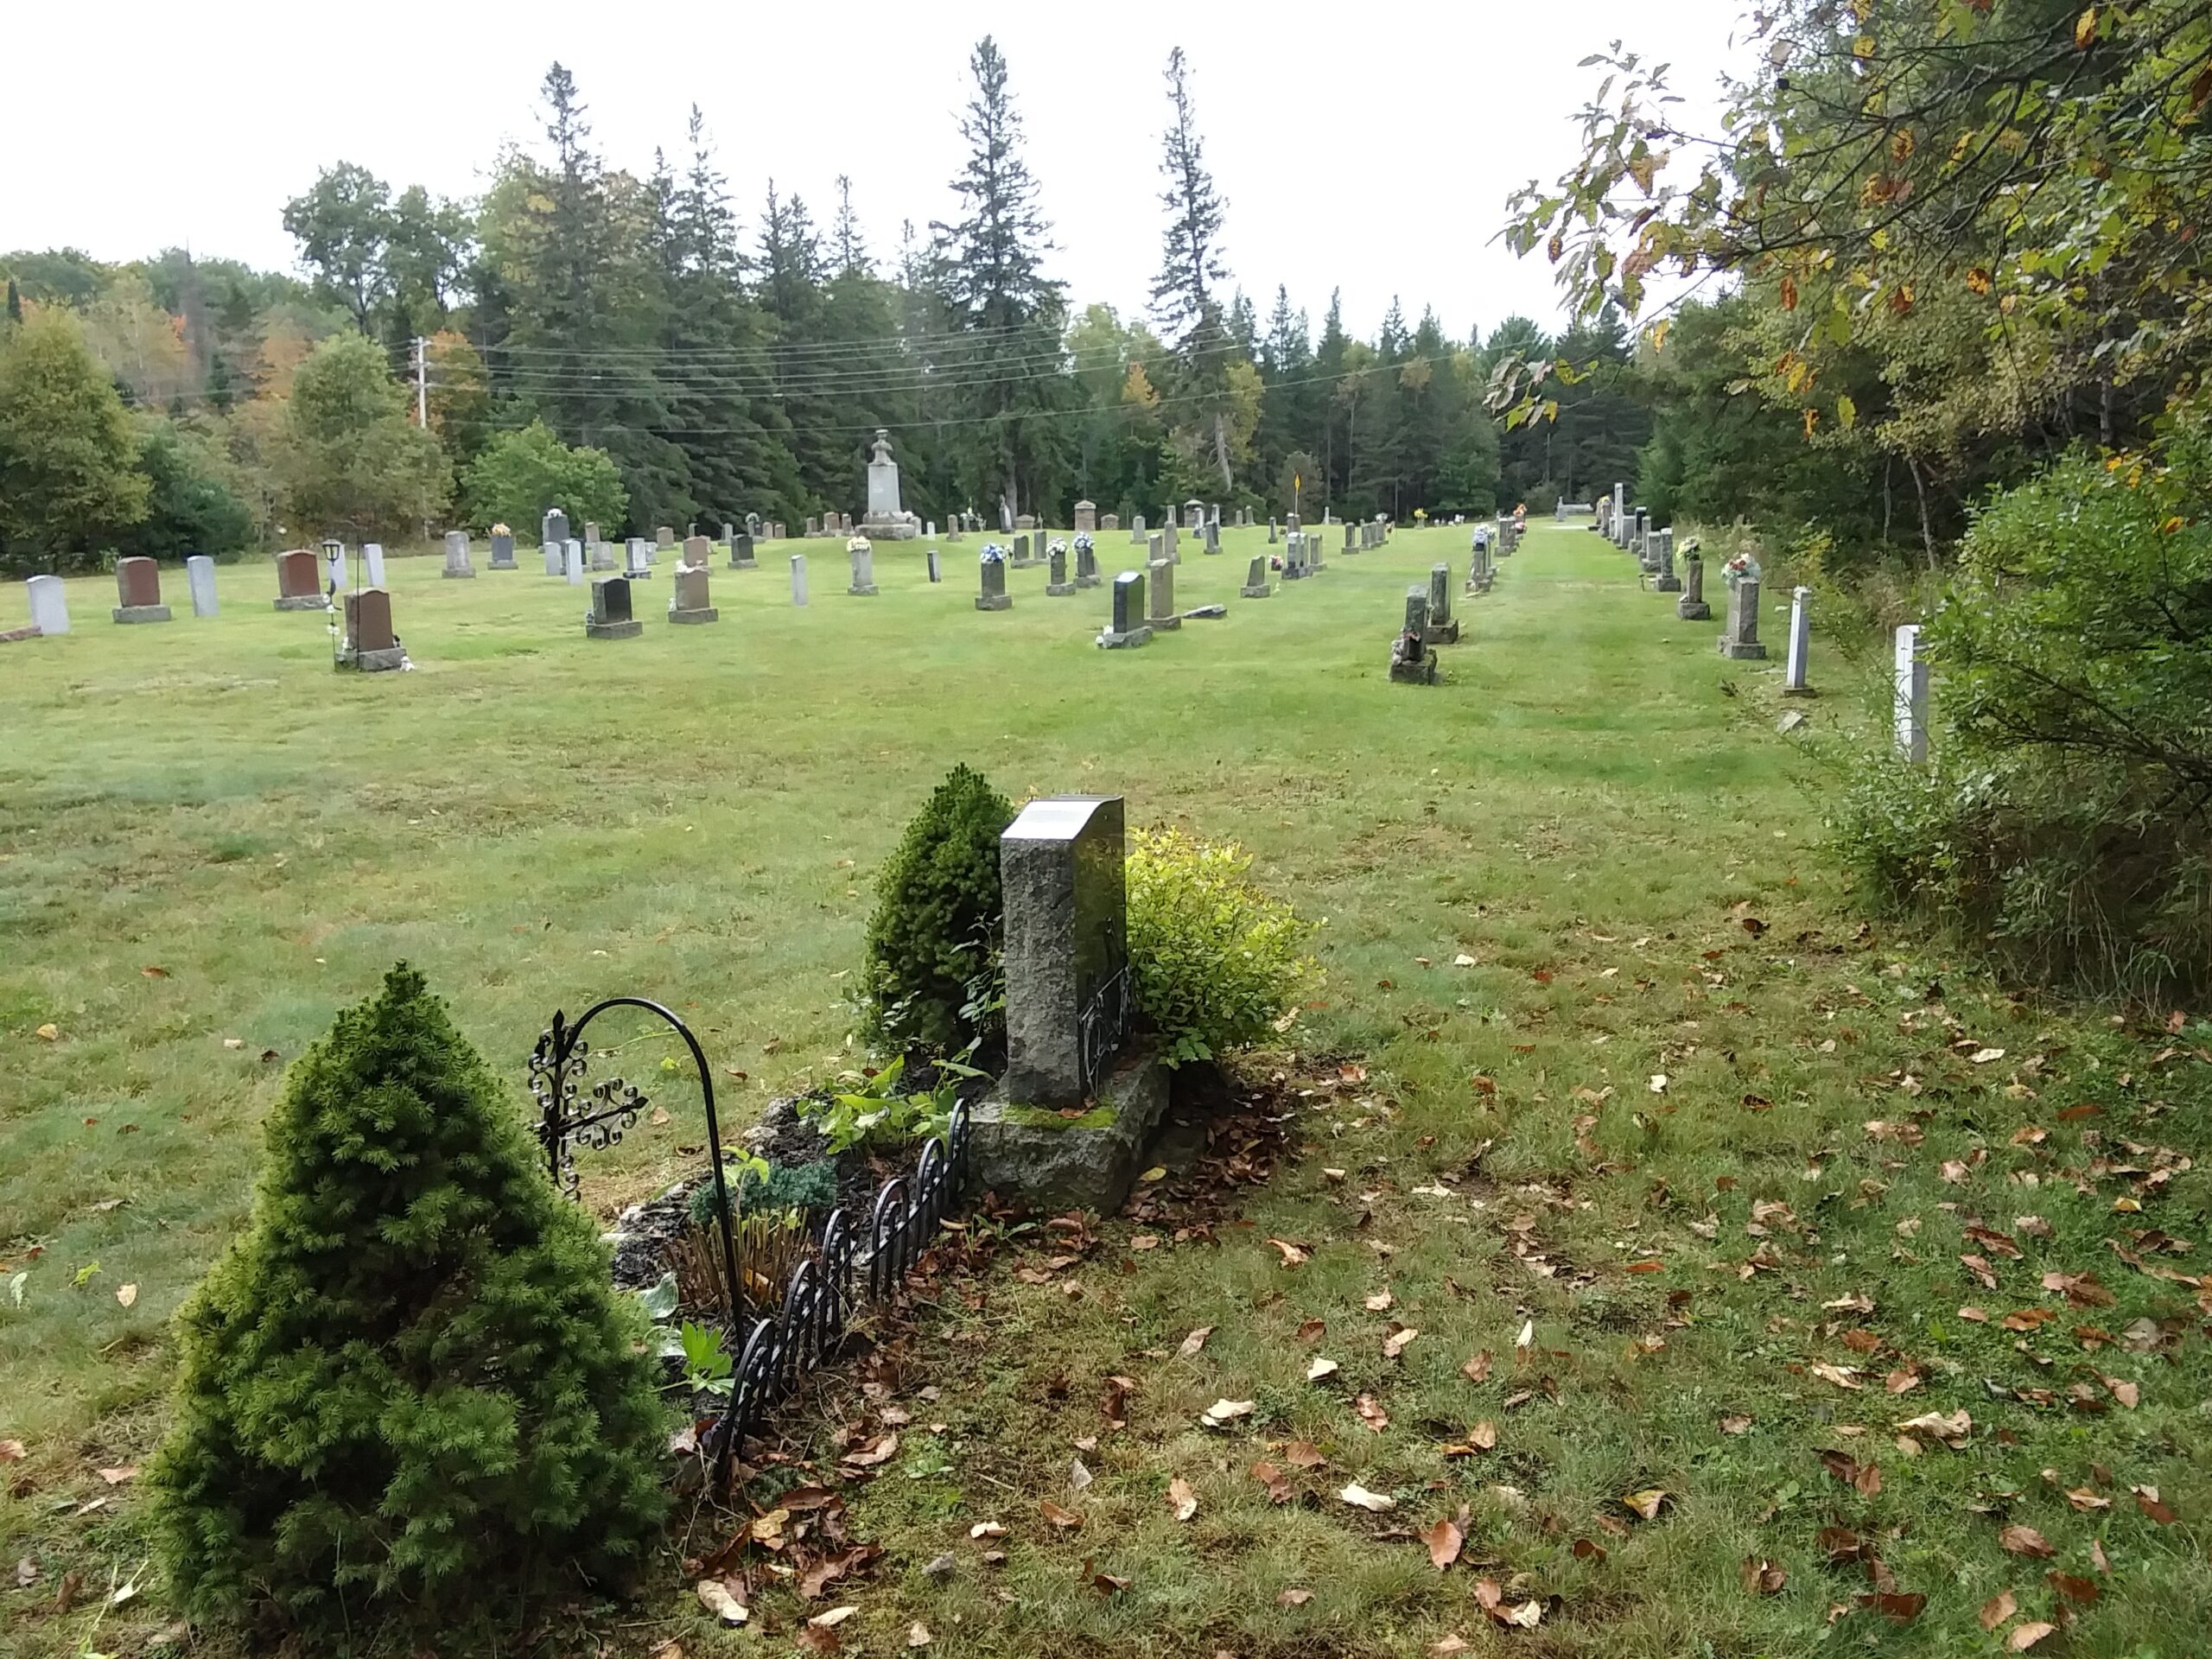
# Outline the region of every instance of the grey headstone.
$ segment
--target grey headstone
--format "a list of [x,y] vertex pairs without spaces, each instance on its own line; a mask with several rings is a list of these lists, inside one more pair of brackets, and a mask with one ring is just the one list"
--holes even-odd
[[855,596],[876,596],[879,591],[874,579],[872,544],[850,549],[850,582],[848,590],[849,594]]
[[563,545],[563,569],[569,585],[584,585],[587,580],[584,544],[580,539],[571,537]]
[[218,613],[214,563],[212,558],[206,556],[191,556],[186,561],[189,594],[194,614],[197,617],[212,617]]
[[1149,642],[1152,633],[1146,621],[1147,579],[1143,572],[1124,571],[1117,575],[1112,585],[1112,620],[1109,626],[1100,633],[1097,643],[1103,648],[1139,647]]
[[[585,630],[588,638],[622,639],[638,637],[642,632],[642,623],[632,614],[631,587],[627,579],[619,575],[597,578],[592,582],[591,609],[586,619]],[[571,547],[581,550],[581,543],[572,541]]]
[[1014,601],[1006,587],[1006,565],[1003,560],[988,559],[979,561],[980,590],[974,605],[977,610],[995,611],[1010,609]]
[[1700,557],[1689,556],[1683,563],[1683,588],[1677,601],[1677,616],[1685,620],[1703,620],[1710,618],[1710,608],[1703,597],[1704,562]]
[[[475,575],[471,561],[470,538],[464,531],[448,531],[444,538],[445,558],[442,575],[448,579],[473,579]],[[373,561],[369,562],[369,586],[381,587],[382,550],[378,547]]]
[[1120,798],[1071,797],[1032,800],[1001,836],[1000,855],[1004,912],[1007,1098],[1015,1103],[1050,1108],[1081,1106],[1109,1070],[1126,1033],[1132,1005],[1128,979],[1123,803]]
[[791,597],[794,607],[805,607],[808,603],[808,579],[805,555],[794,553],[790,560]]
[[40,575],[27,578],[26,584],[31,624],[38,628],[42,635],[65,634],[70,631],[65,586],[60,577],[51,575]]
[[371,542],[362,544],[362,556],[367,586],[373,588],[385,588],[385,556],[381,543]]
[[541,541],[564,544],[569,538],[569,522],[563,511],[556,508],[544,514],[542,524]]
[[927,580],[932,585],[941,583],[942,577],[939,551],[936,546],[927,548],[926,556]]
[[1904,625],[1897,628],[1894,643],[1894,740],[1897,749],[1911,764],[1924,764],[1929,755],[1928,709],[1929,692],[1929,667],[1920,655],[1918,646],[1919,625]]
[[515,538],[512,532],[494,532],[490,538],[491,548],[490,568],[493,569],[512,569],[516,568],[515,550],[516,547]]
[[1793,589],[1789,632],[1785,652],[1784,695],[1807,696],[1812,693],[1808,681],[1809,640],[1809,604],[1813,590],[1802,585]]
[[1250,559],[1246,582],[1240,589],[1240,596],[1249,598],[1268,597],[1271,595],[1272,588],[1268,582],[1268,561],[1266,555],[1255,555]]
[[1147,572],[1150,607],[1145,624],[1154,631],[1173,631],[1179,627],[1180,618],[1174,603],[1174,564],[1170,561],[1160,560],[1152,563]]
[[1720,654],[1734,660],[1764,659],[1768,653],[1758,637],[1760,584],[1757,580],[1744,576],[1730,588],[1725,628],[1716,645]]

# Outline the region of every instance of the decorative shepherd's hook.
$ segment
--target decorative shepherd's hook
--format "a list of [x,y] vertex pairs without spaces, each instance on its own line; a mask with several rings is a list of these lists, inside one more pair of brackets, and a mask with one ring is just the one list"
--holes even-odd
[[571,1025],[557,1010],[550,1028],[542,1034],[530,1064],[531,1090],[542,1109],[538,1134],[556,1188],[574,1198],[579,1185],[572,1154],[577,1145],[601,1147],[618,1142],[647,1103],[645,1096],[618,1077],[592,1085],[588,1109],[575,1110],[582,1077],[590,1058],[584,1030],[598,1014],[617,1007],[638,1007],[664,1020],[683,1039],[695,1065],[702,1094],[726,1290],[728,1340],[738,1341],[745,1329],[747,1302],[739,1276],[732,1217],[710,1069],[699,1041],[683,1020],[666,1007],[644,998],[616,995],[593,1005]]

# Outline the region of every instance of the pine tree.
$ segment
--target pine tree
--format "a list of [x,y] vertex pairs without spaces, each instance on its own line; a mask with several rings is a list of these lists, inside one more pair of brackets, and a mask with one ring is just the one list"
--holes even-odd
[[1173,117],[1164,136],[1160,171],[1168,182],[1160,199],[1169,212],[1160,270],[1152,287],[1153,310],[1176,350],[1180,375],[1179,396],[1193,404],[1224,490],[1233,488],[1227,403],[1228,366],[1237,351],[1216,292],[1229,277],[1219,245],[1226,208],[1204,162],[1185,54],[1179,46],[1173,48],[1165,73]]
[[833,225],[832,241],[836,271],[840,274],[851,273],[872,274],[873,267],[866,250],[865,241],[851,198],[851,181],[849,175],[840,175],[836,181],[839,203]]
[[1019,512],[1060,464],[1062,436],[1052,421],[1031,418],[1059,404],[1058,354],[1065,308],[1062,286],[1042,275],[1050,229],[1037,205],[1038,184],[1021,154],[1022,124],[1009,90],[1007,61],[988,35],[970,53],[975,92],[959,124],[970,156],[950,186],[960,200],[960,217],[952,223],[932,222],[940,292],[963,338],[944,353],[941,368],[959,391],[958,405],[980,440],[971,450],[970,478],[983,499],[999,496]]
[[180,1602],[195,1618],[236,1618],[265,1607],[326,1640],[381,1616],[427,1630],[632,1571],[656,1537],[665,1504],[655,1475],[664,1417],[589,1216],[560,1199],[541,1170],[500,1084],[404,963],[387,975],[380,996],[348,1012],[294,1068],[272,1116],[251,1224],[181,1313],[181,1363],[175,1422],[153,1471],[156,1533]]

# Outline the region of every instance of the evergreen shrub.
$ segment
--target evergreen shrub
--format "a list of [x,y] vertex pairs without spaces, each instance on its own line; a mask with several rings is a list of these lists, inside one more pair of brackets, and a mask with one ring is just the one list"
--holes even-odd
[[999,969],[1004,928],[998,839],[1014,817],[1013,806],[979,773],[964,765],[955,767],[912,821],[878,881],[878,902],[869,925],[861,994],[863,1018],[870,1042],[887,1051],[949,1052],[978,1038],[987,1048],[1003,1039],[1002,1000],[991,988]]
[[642,1342],[643,1318],[612,1289],[607,1254],[588,1213],[556,1195],[499,1081],[404,963],[373,1001],[347,1011],[294,1068],[266,1128],[267,1150],[249,1226],[181,1312],[181,1365],[175,1424],[152,1471],[156,1536],[181,1606],[200,1619],[272,1612],[310,1636],[360,1635],[365,1622],[445,1628],[628,1574],[655,1541],[666,1506],[655,1472],[664,1426]]

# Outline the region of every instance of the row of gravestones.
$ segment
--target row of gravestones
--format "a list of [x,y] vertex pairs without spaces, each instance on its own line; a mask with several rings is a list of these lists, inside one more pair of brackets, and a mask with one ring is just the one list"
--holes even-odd
[[[1440,669],[1434,647],[1460,642],[1460,622],[1452,613],[1450,566],[1441,562],[1431,566],[1427,585],[1408,588],[1402,628],[1391,645],[1389,679],[1398,683],[1436,684]],[[1519,545],[1519,525],[1509,518],[1502,522],[1495,535],[1488,524],[1477,528],[1464,593],[1471,598],[1491,593],[1496,578],[1496,558],[1510,556]]]
[[[1641,571],[1651,579],[1653,591],[1677,594],[1676,613],[1681,620],[1708,620],[1712,613],[1703,594],[1704,563],[1694,541],[1686,543],[1678,575],[1673,529],[1656,528],[1648,508],[1629,506],[1624,483],[1616,483],[1611,499],[1599,500],[1592,527],[1637,557]],[[1911,761],[1925,761],[1928,751],[1929,665],[1921,654],[1918,625],[1904,625],[1896,629],[1893,661],[1893,728],[1896,747]],[[1758,635],[1762,585],[1756,563],[1729,570],[1726,620],[1715,648],[1731,660],[1763,660],[1768,653]],[[1793,587],[1783,687],[1784,696],[1809,697],[1816,695],[1809,683],[1810,588]],[[1795,717],[1785,717],[1784,729],[1796,723]]]

